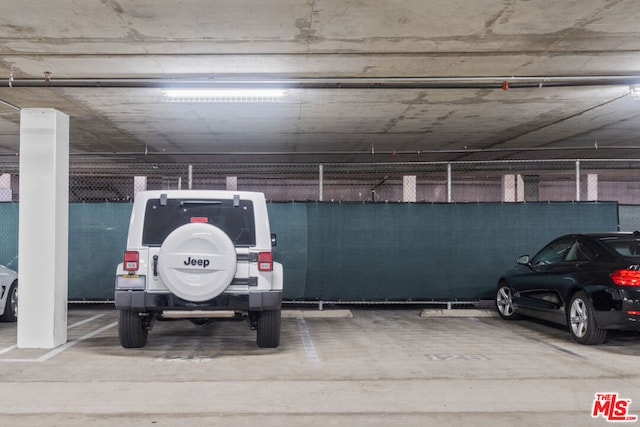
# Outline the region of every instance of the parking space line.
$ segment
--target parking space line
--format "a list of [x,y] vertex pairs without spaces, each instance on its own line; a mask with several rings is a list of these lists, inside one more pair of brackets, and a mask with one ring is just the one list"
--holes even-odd
[[102,317],[105,315],[103,314],[99,314],[90,318],[80,321],[68,326],[67,329],[71,329],[73,328],[92,321]]
[[318,356],[305,321],[303,317],[298,317],[297,320],[298,325],[301,335],[303,343],[304,348],[307,356],[307,360],[314,363],[321,362]]
[[37,359],[40,363],[47,360],[75,345],[86,340],[95,336],[103,332],[116,326],[118,322],[117,321],[103,327],[89,333],[83,336],[69,342],[49,352],[42,356]]
[[[93,337],[103,332],[116,326],[119,322],[115,321],[103,327],[88,333],[80,337],[66,343],[54,349],[35,359],[0,359],[0,362],[44,362],[75,345]],[[67,330],[95,320],[104,316],[104,314],[100,314],[78,322],[67,327]],[[0,351],[0,355],[7,353],[12,350],[16,349],[18,345],[13,345]]]
[[12,350],[16,349],[17,348],[17,344],[16,346],[15,344],[11,346],[4,349],[0,350],[0,355],[7,353]]

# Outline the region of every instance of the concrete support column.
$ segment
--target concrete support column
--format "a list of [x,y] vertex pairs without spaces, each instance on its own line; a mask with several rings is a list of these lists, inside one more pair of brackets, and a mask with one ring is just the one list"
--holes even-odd
[[0,174],[0,201],[6,202],[11,201],[13,196],[11,184],[11,174]]
[[524,201],[524,181],[522,175],[507,174],[503,175],[502,184],[503,202],[520,202]]
[[587,174],[587,201],[598,201],[598,174]]
[[147,177],[145,176],[134,176],[134,196],[140,191],[146,191],[147,189]]
[[237,177],[226,177],[226,190],[233,191],[237,191]]
[[417,197],[416,196],[417,180],[415,175],[410,176],[403,176],[403,202],[416,202]]
[[517,189],[516,184],[516,179],[515,175],[511,174],[507,174],[503,176],[502,183],[503,202],[515,202],[516,200]]
[[19,216],[19,265],[20,301],[17,329],[17,344],[19,348],[54,348],[65,343],[67,339],[68,256],[69,130],[69,116],[52,109],[33,109],[21,109],[20,126],[20,193]]
[[525,201],[525,184],[523,176],[521,174],[517,174],[516,177],[516,201],[521,202]]

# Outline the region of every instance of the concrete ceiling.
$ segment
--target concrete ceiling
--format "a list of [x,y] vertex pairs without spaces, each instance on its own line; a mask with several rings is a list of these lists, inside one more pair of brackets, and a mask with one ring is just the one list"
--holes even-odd
[[[0,27],[0,155],[11,160],[19,150],[19,108],[57,108],[71,117],[71,150],[74,156],[87,155],[109,159],[147,159],[171,161],[304,162],[357,161],[447,161],[454,160],[640,157],[640,102],[629,97],[629,86],[640,79],[640,3],[636,0],[409,0],[398,1],[349,0],[134,0],[43,0],[18,2],[3,0]],[[163,103],[160,88],[169,86],[287,87],[287,98],[277,103]]]

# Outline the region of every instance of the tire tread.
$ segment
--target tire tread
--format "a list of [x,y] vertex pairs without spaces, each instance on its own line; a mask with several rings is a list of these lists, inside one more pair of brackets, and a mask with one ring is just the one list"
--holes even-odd
[[[572,296],[570,300],[569,309],[571,308],[575,299],[580,298],[584,302],[587,309],[588,320],[588,329],[584,337],[577,337],[574,333],[569,319],[567,319],[567,323],[569,326],[569,330],[572,337],[578,343],[586,345],[598,345],[603,343],[606,339],[608,331],[605,329],[599,328],[595,323],[594,310],[589,298],[585,292],[579,291]],[[568,309],[566,313],[570,313]]]
[[143,325],[143,321],[137,312],[128,310],[120,310],[119,315],[118,332],[121,345],[125,348],[140,348],[146,345],[148,337],[148,332]]
[[276,310],[269,310],[261,312],[258,317],[257,326],[257,346],[263,348],[275,348],[279,346],[280,340],[281,318],[281,309]]

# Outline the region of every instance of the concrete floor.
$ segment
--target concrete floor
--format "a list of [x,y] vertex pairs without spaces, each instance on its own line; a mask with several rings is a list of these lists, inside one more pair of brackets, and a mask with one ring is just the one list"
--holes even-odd
[[0,323],[0,425],[69,426],[163,426],[233,425],[238,426],[342,426],[423,426],[427,425],[526,426],[607,425],[605,419],[590,417],[595,393],[617,392],[621,398],[632,399],[629,414],[640,415],[640,334],[616,333],[603,345],[594,348],[575,344],[564,329],[535,321],[506,322],[484,311],[453,311],[459,316],[449,318],[447,311],[396,309],[308,312],[288,310],[282,324],[282,345],[276,349],[258,349],[255,344],[255,335],[244,321],[224,321],[201,327],[182,321],[157,322],[145,349],[125,350],[118,343],[115,311],[108,307],[82,308],[69,309],[69,344],[53,351],[16,349],[16,324]]

